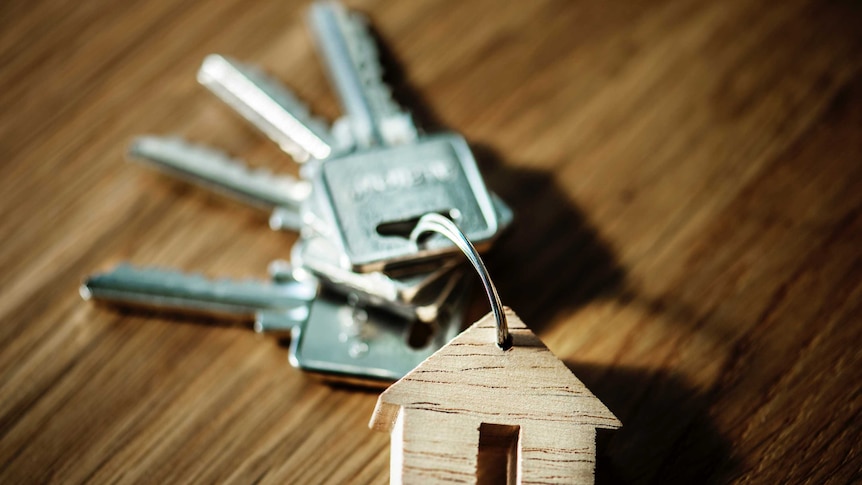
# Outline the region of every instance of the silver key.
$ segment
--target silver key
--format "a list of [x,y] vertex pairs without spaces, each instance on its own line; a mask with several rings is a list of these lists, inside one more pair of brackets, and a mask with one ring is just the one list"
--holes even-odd
[[367,27],[367,21],[360,13],[348,11],[341,5],[335,2],[324,1],[313,4],[310,9],[309,17],[311,26],[332,82],[338,94],[357,145],[363,147],[413,142],[418,135],[410,114],[401,110],[392,98],[390,88],[382,81],[382,68],[380,64],[376,45]]
[[[170,175],[175,176],[194,184],[234,198],[261,209],[272,211],[269,223],[272,230],[284,230],[299,231],[304,228],[311,234],[331,239],[335,234],[317,214],[321,209],[310,204],[309,197],[311,186],[310,182],[283,174],[275,174],[265,169],[251,169],[241,160],[230,157],[225,153],[211,147],[191,143],[178,137],[149,136],[138,136],[128,149],[129,160],[146,163]],[[495,194],[491,193],[491,200],[497,216],[500,232],[511,223],[513,216],[510,208]]]
[[[109,272],[88,277],[79,291],[84,299],[113,304],[219,317],[235,320],[254,320],[255,331],[291,337],[289,360],[296,367],[334,379],[376,385],[398,379],[447,342],[460,330],[464,322],[464,295],[454,292],[445,310],[433,324],[419,323],[389,314],[366,310],[331,294],[318,292],[316,285],[283,279],[279,282],[213,280],[169,270],[143,269],[122,265]],[[415,339],[416,330],[431,332],[425,339]]]
[[362,383],[376,382],[383,384],[399,379],[456,336],[463,329],[469,281],[462,280],[458,289],[453,290],[448,301],[432,324],[402,319],[390,313],[343,304],[341,300],[324,292],[311,305],[307,324],[297,338],[291,341],[290,363],[307,371],[324,374],[329,377],[354,383],[357,375],[364,378]]
[[319,165],[312,180],[312,205],[331,239],[345,256],[351,270],[363,272],[380,270],[389,264],[427,259],[456,251],[455,247],[442,237],[430,237],[420,249],[409,238],[409,233],[418,218],[429,212],[440,213],[454,220],[477,246],[492,240],[500,231],[499,221],[490,195],[479,172],[471,151],[463,138],[452,133],[420,138],[415,143],[365,151],[329,160]]
[[265,169],[252,170],[240,160],[231,158],[224,153],[212,148],[189,143],[177,137],[142,136],[135,139],[129,149],[130,160],[145,162],[161,170],[195,184],[238,199],[249,204],[262,209],[272,210],[281,217],[279,224],[280,228],[299,230],[301,226],[299,211],[300,206],[310,193],[311,187],[307,181],[297,179],[288,175],[277,175]]
[[[443,213],[456,221],[477,245],[490,241],[501,231],[493,205],[466,142],[458,135],[439,135],[415,140],[415,129],[409,116],[398,108],[382,80],[375,44],[362,17],[333,2],[321,2],[311,6],[310,19],[334,82],[359,137],[366,137],[369,145],[413,141],[402,145],[375,147],[346,156],[331,157],[324,163],[317,163],[307,170],[315,186],[313,198],[299,218],[292,207],[279,207],[273,213],[269,224],[274,228],[296,228],[300,220],[305,228],[335,242],[339,251],[345,255],[351,270],[364,272],[380,270],[387,265],[436,257],[455,249],[445,239],[433,236],[420,249],[406,238],[415,220],[429,212]],[[386,140],[384,126],[397,119],[405,120],[412,134],[399,140]],[[245,103],[253,118],[266,118],[266,113],[253,114],[260,106]],[[257,82],[253,76],[244,76],[253,84]]]
[[[435,268],[431,269],[426,266],[423,272],[398,275],[392,275],[380,272],[364,273],[355,273],[344,269],[331,259],[335,253],[327,241],[321,238],[302,239],[295,244],[291,253],[291,259],[293,264],[291,276],[301,281],[313,278],[320,280],[323,285],[364,305],[380,307],[406,318],[417,318],[426,322],[435,320],[439,309],[454,288],[448,281],[457,281],[464,277],[463,272],[458,269],[461,261],[453,260],[435,264]],[[271,270],[277,275],[282,270],[275,264]]]
[[329,129],[323,121],[310,115],[308,108],[279,83],[257,69],[213,53],[205,58],[198,72],[198,81],[219,97],[275,142],[298,162],[302,163],[310,159],[324,159],[330,157],[336,148]]
[[[295,268],[285,261],[274,261],[269,271],[276,277],[280,273],[303,278],[298,272],[308,272],[328,286],[346,294],[357,292],[368,299],[369,303],[376,304],[381,300],[413,303],[416,297],[442,278],[447,277],[458,264],[459,260],[436,260],[430,265],[426,263],[417,265],[389,268],[384,272],[356,273],[344,268],[350,264],[344,261],[327,237],[316,231],[303,231],[303,237],[294,244],[291,255]],[[509,227],[513,220],[513,211],[496,194],[490,193],[501,231]]]
[[[306,237],[321,237],[328,240],[333,240],[336,236],[335,229],[331,227],[328,221],[318,215],[327,212],[323,209],[325,202],[324,198],[307,197],[301,207],[300,216],[303,226],[302,234]],[[490,198],[497,218],[498,228],[495,238],[501,234],[510,226],[514,219],[514,214],[512,210],[499,196],[490,191]],[[349,260],[341,256],[344,260],[339,264],[343,267],[349,267]],[[296,217],[292,213],[290,217]],[[276,229],[273,225],[271,221],[271,226]]]
[[79,289],[83,299],[120,305],[140,307],[243,321],[255,321],[255,329],[260,332],[287,334],[307,320],[309,303],[313,300],[317,292],[317,285],[293,281],[274,284],[270,282],[250,280],[238,281],[224,279],[212,280],[199,275],[183,273],[171,270],[148,268],[138,268],[127,265],[121,265],[108,272],[88,277]]
[[381,272],[355,273],[343,268],[333,256],[338,256],[331,244],[323,238],[312,237],[298,240],[291,252],[291,258],[294,264],[294,276],[297,270],[307,272],[336,286],[342,288],[344,292],[359,292],[367,296],[372,304],[378,304],[382,300],[402,302],[406,304],[413,303],[421,294],[434,287],[437,282],[450,276],[462,262],[456,259],[435,260],[433,265],[423,265],[417,268],[402,268],[397,272]]

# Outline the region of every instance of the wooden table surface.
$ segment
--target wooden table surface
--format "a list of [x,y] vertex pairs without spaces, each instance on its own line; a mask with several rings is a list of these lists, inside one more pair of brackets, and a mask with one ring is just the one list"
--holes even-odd
[[[538,2],[381,1],[349,2],[371,16],[397,96],[429,131],[447,128],[463,133],[472,144],[487,182],[516,210],[517,221],[486,259],[505,303],[511,306],[625,424],[600,442],[598,482],[843,483],[862,480],[862,34],[862,5],[848,0],[779,2],[666,0],[651,2]],[[308,101],[314,111],[330,119],[340,114],[304,23],[305,2],[187,1],[63,2],[5,1],[0,9],[0,402],[0,483],[154,482],[385,483],[388,479],[389,437],[366,428],[377,393],[327,385],[287,365],[286,348],[243,328],[182,321],[155,314],[111,311],[82,302],[76,289],[83,276],[121,261],[199,271],[212,276],[265,277],[267,262],[287,256],[295,235],[268,231],[265,215],[123,161],[125,148],[136,133],[177,134],[224,149],[259,166],[295,173],[292,161],[194,81],[204,55],[215,51],[262,65]],[[477,294],[471,320],[488,310]]]

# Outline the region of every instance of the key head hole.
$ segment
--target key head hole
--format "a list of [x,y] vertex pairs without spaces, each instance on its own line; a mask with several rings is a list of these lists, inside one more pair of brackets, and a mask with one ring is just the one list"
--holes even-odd
[[[422,214],[414,217],[392,221],[384,222],[377,225],[376,231],[380,236],[397,237],[409,240],[411,233],[418,223],[419,219],[426,214]],[[457,223],[462,215],[458,209],[447,209],[449,210],[431,211],[428,213],[436,213]],[[433,235],[433,232],[423,236],[422,240]]]

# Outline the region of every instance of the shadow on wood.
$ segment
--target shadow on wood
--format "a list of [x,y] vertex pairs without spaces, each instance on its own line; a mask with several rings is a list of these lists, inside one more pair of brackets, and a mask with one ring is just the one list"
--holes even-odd
[[[625,274],[609,246],[590,225],[582,212],[574,206],[549,172],[510,167],[491,147],[470,141],[470,145],[488,188],[498,194],[515,212],[514,224],[485,258],[504,303],[514,309],[537,333],[564,304],[569,309],[578,307],[596,298],[625,295]],[[372,32],[377,41],[385,81],[392,87],[393,96],[399,104],[409,110],[418,126],[429,133],[451,130],[457,131],[457,127],[448,127],[443,124],[429,102],[407,80],[401,62],[372,24]],[[475,321],[489,310],[484,302],[476,306],[467,321]]]
[[386,39],[374,25],[370,24],[370,33],[375,40],[380,62],[383,69],[383,80],[391,89],[392,96],[396,103],[411,113],[413,119],[416,125],[422,132],[433,133],[444,131],[457,131],[452,127],[448,127],[443,124],[429,102],[409,81],[402,66],[404,65],[390,47],[391,42],[387,42]]
[[585,216],[568,198],[551,174],[545,172],[511,167],[502,162],[499,156],[488,146],[472,145],[477,161],[489,187],[511,206],[515,214],[515,220],[509,231],[487,256],[487,262],[504,303],[517,311],[533,330],[539,332],[559,311],[575,309],[598,298],[613,298],[627,294],[625,272],[610,247],[590,224]]
[[711,481],[719,477],[729,480],[741,464],[733,457],[729,443],[714,427],[708,415],[710,403],[708,397],[691,388],[680,378],[662,371],[657,372],[623,367],[604,367],[567,362],[568,366],[578,377],[623,423],[623,428],[611,432],[599,431],[598,438],[596,484],[685,483],[701,483],[709,477]]

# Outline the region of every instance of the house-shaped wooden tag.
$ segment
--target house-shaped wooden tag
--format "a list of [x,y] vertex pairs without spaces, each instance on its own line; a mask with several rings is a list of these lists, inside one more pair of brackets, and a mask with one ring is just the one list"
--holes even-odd
[[473,483],[489,481],[495,483],[594,483],[596,428],[618,429],[622,424],[524,324],[511,310],[505,309],[514,346],[505,351],[497,347],[495,321],[491,313],[485,316],[380,395],[369,425],[372,429],[391,432],[391,483]]

